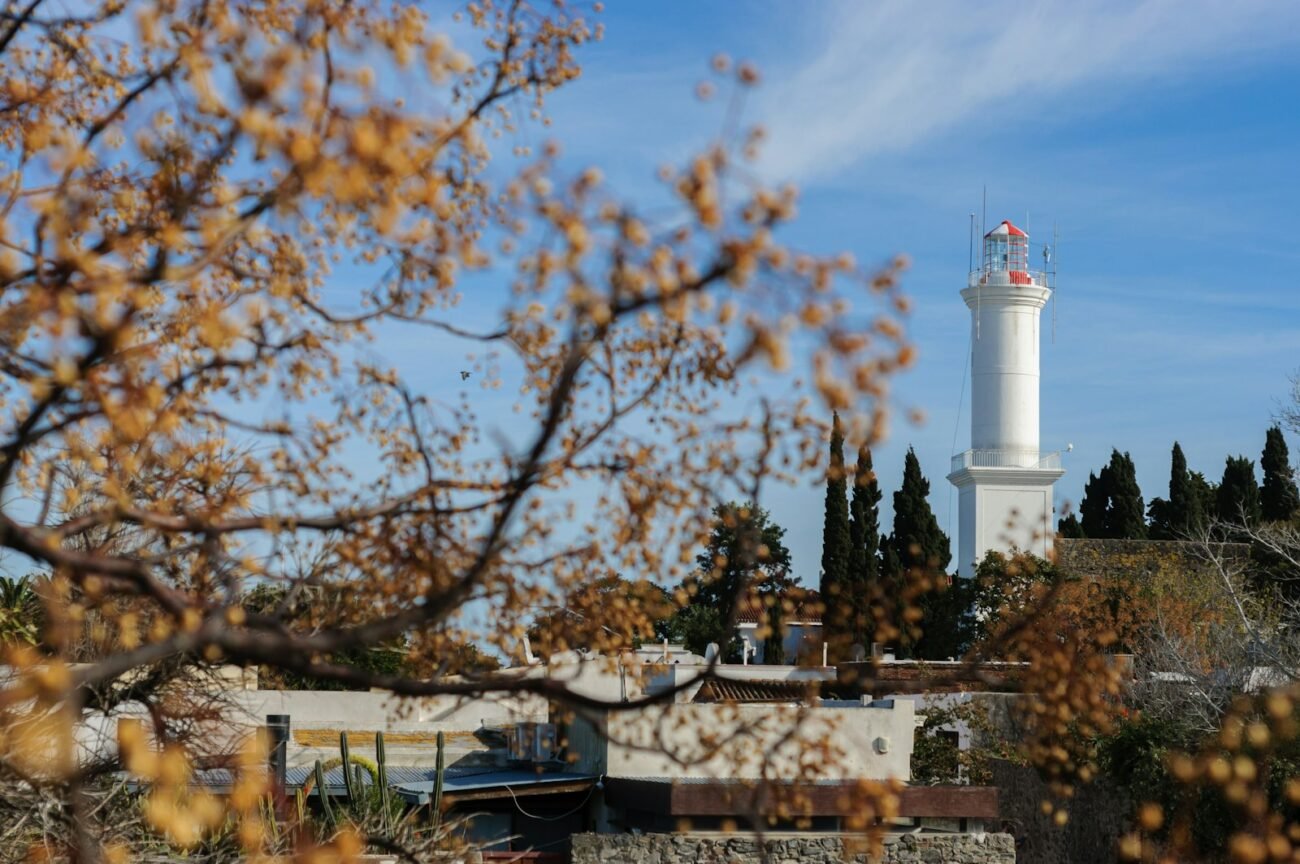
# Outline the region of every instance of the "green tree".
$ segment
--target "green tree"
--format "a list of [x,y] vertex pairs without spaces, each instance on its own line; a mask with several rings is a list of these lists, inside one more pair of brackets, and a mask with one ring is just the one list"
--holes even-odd
[[1084,488],[1084,494],[1079,508],[1082,536],[1093,538],[1104,538],[1106,534],[1106,516],[1110,500],[1110,472],[1108,467],[1103,467],[1099,474],[1090,473]]
[[1185,456],[1178,442],[1174,442],[1171,457],[1171,468],[1168,499],[1157,497],[1152,499],[1148,508],[1149,535],[1152,539],[1165,540],[1179,540],[1196,536],[1205,526],[1205,512],[1192,475],[1188,470]]
[[1197,527],[1202,530],[1212,514],[1216,513],[1218,485],[1207,480],[1203,472],[1190,472],[1190,484],[1193,495],[1197,501],[1201,521]]
[[848,604],[848,577],[851,552],[850,525],[847,498],[846,469],[843,452],[843,437],[839,419],[836,413],[833,418],[826,486],[820,584],[819,589],[827,610],[836,610],[829,616],[830,636],[835,637],[848,631],[851,619],[844,611]]
[[1169,509],[1171,504],[1164,498],[1158,496],[1152,498],[1147,507],[1148,537],[1153,540],[1173,540],[1177,538],[1171,526]]
[[[769,640],[780,636],[780,599],[795,582],[790,576],[790,553],[784,543],[785,530],[771,520],[766,510],[751,504],[731,502],[714,508],[714,526],[705,550],[696,557],[697,569],[686,585],[692,607],[700,605],[717,611],[716,617],[697,614],[691,618],[692,635],[687,644],[717,642],[725,658],[733,653],[735,610],[742,597],[752,592],[765,602],[769,597],[776,612],[768,616]],[[706,626],[712,620],[712,631]]]
[[1186,459],[1178,442],[1174,442],[1171,456],[1171,471],[1169,491],[1168,531],[1174,537],[1182,538],[1194,536],[1204,528],[1206,521],[1206,514],[1203,504],[1203,496],[1198,492],[1194,478],[1187,468]]
[[880,544],[879,505],[882,495],[873,467],[870,450],[863,446],[859,451],[850,506],[850,538],[851,542],[848,578],[851,616],[848,640],[868,647],[872,640],[875,627],[873,601],[878,598],[881,590],[880,577],[881,564],[878,553]]
[[1145,516],[1146,512],[1141,492],[1136,479],[1135,467],[1129,454],[1113,450],[1109,466],[1109,500],[1104,523],[1104,537],[1115,539],[1145,539],[1147,535]]
[[942,659],[957,653],[960,642],[961,617],[964,613],[958,602],[959,586],[952,586],[946,572],[951,559],[950,541],[940,528],[929,504],[930,483],[923,475],[914,450],[909,448],[905,461],[902,486],[894,495],[894,520],[891,541],[906,585],[913,587],[919,595],[917,604],[923,613],[920,639],[907,638],[917,656],[929,659]]
[[[351,600],[346,594],[319,589],[289,592],[284,585],[263,583],[244,594],[243,605],[251,613],[277,618],[287,625],[314,626],[322,615],[330,615],[347,608]],[[324,659],[331,663],[350,666],[375,675],[413,674],[408,665],[405,638],[372,647],[349,647],[326,655]],[[294,690],[341,691],[362,689],[357,685],[278,668],[266,664],[259,666],[259,682],[264,688]]]
[[1260,496],[1263,521],[1290,521],[1300,509],[1300,497],[1290,463],[1287,445],[1280,426],[1275,425],[1268,430],[1260,464],[1263,474],[1263,482]]
[[1260,490],[1256,479],[1254,462],[1243,456],[1227,457],[1224,473],[1216,494],[1216,511],[1218,519],[1223,523],[1250,526],[1258,525],[1261,517],[1261,503]]
[[34,646],[40,642],[44,623],[44,612],[40,599],[35,590],[30,575],[18,578],[0,577],[0,646],[23,644]]
[[722,659],[729,662],[733,656],[739,658],[739,641],[736,637],[734,627],[728,635],[718,609],[699,603],[687,606],[674,615],[667,626],[665,636],[673,641],[684,644],[687,650],[703,657],[709,643],[719,644]]
[[1058,579],[1055,564],[1028,553],[1018,552],[1010,556],[991,549],[977,565],[969,589],[971,615],[967,633],[968,640],[978,649],[981,644],[988,642],[1008,623],[1027,613],[1036,603],[1035,589]]
[[1068,539],[1079,539],[1085,537],[1083,529],[1078,517],[1075,513],[1071,512],[1058,521],[1057,532],[1060,537]]

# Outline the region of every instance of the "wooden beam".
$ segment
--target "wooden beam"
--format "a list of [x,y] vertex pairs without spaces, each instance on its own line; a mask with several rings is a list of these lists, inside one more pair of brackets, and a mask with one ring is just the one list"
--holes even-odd
[[588,791],[594,784],[595,780],[583,780],[564,783],[559,782],[542,784],[531,784],[508,788],[504,786],[489,789],[475,790],[459,793],[444,792],[444,796],[449,805],[465,801],[484,800],[513,797],[521,797],[554,794],[562,794]]
[[999,791],[997,787],[970,786],[907,786],[900,793],[900,815],[914,818],[929,817],[964,817],[994,819],[999,815]]

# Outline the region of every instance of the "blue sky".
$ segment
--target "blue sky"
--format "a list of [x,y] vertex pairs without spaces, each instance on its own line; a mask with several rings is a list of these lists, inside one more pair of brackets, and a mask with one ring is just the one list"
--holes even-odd
[[[986,184],[990,224],[1009,217],[1043,240],[1054,222],[1061,232],[1056,338],[1043,348],[1042,448],[1074,446],[1056,495],[1077,504],[1087,474],[1105,461],[1112,446],[1132,452],[1146,497],[1166,492],[1172,440],[1180,440],[1192,467],[1217,480],[1228,452],[1258,458],[1267,425],[1300,362],[1300,164],[1300,51],[1300,6],[1280,2],[1215,4],[1161,2],[1064,4],[955,3],[627,2],[612,0],[604,13],[606,39],[586,52],[584,77],[551,101],[554,131],[573,161],[599,164],[622,192],[651,194],[654,168],[716,135],[720,112],[689,97],[715,51],[758,63],[765,81],[744,112],[772,133],[762,171],[801,185],[800,219],[787,237],[816,251],[850,250],[869,263],[904,251],[914,260],[904,288],[917,303],[911,332],[920,350],[920,364],[895,385],[900,404],[922,408],[929,419],[918,428],[899,422],[875,459],[886,493],[898,485],[905,448],[913,444],[932,483],[932,505],[945,528],[955,502],[944,479],[956,429],[957,450],[968,447],[969,414],[957,412],[967,348],[968,313],[958,296],[966,267],[968,214],[977,210]],[[815,585],[820,551],[821,487],[812,481],[801,488],[771,490],[769,504],[788,535],[798,575]]]
[[[914,262],[903,286],[916,303],[910,332],[921,353],[918,366],[894,384],[899,406],[921,408],[929,419],[918,427],[898,421],[876,454],[888,524],[907,446],[914,445],[932,485],[932,504],[944,530],[955,529],[955,499],[945,478],[951,453],[969,446],[969,414],[959,409],[970,319],[957,293],[966,280],[968,219],[987,185],[989,224],[1010,217],[1043,241],[1055,222],[1061,232],[1055,342],[1048,334],[1043,352],[1042,449],[1073,447],[1056,499],[1077,504],[1087,474],[1105,462],[1112,447],[1132,452],[1145,497],[1166,493],[1171,442],[1179,439],[1192,467],[1217,480],[1227,453],[1259,457],[1267,425],[1300,362],[1300,216],[1300,147],[1300,3],[1135,2],[1082,4],[795,2],[791,0],[611,0],[605,4],[606,40],[583,49],[584,75],[550,99],[551,130],[524,129],[525,141],[556,137],[571,168],[598,164],[619,194],[633,200],[657,199],[656,167],[684,157],[718,134],[723,110],[691,97],[715,52],[756,62],[765,81],[745,105],[745,121],[763,123],[772,137],[760,168],[768,180],[792,180],[802,187],[799,220],[784,237],[793,245],[819,252],[851,251],[864,263],[907,253]],[[811,476],[801,487],[769,489],[767,504],[787,532],[797,574],[809,585],[818,581],[823,487]],[[462,362],[420,339],[416,343],[380,342],[405,371]],[[501,393],[500,430],[514,422]]]

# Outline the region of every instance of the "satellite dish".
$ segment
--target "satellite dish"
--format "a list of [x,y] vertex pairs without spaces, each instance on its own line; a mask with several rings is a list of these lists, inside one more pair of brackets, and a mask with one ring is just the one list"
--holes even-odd
[[866,649],[861,643],[854,643],[850,648],[850,659],[854,662],[862,662],[866,657]]
[[1067,443],[1067,449],[1066,447],[1067,452],[1072,452],[1074,446],[1073,443]]
[[709,642],[705,650],[704,658],[707,663],[711,663],[715,661],[719,654],[719,645],[715,642]]

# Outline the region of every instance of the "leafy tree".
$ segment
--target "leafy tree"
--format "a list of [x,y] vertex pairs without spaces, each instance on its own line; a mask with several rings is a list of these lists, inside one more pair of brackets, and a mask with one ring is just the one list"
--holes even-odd
[[[780,600],[795,583],[790,574],[790,554],[784,542],[785,529],[771,521],[767,511],[752,505],[733,502],[715,507],[713,527],[706,548],[696,558],[696,573],[684,584],[692,606],[704,606],[717,611],[716,620],[709,615],[691,620],[692,638],[697,642],[707,634],[704,645],[711,641],[726,649],[733,638],[736,607],[743,597],[752,593],[765,603],[771,598],[771,607],[778,611],[768,617],[766,639],[779,638],[781,631]],[[714,622],[712,631],[706,632],[706,621]]]
[[[654,639],[677,610],[669,591],[648,580],[628,580],[616,574],[607,574],[590,582],[574,586],[557,604],[537,616],[528,631],[533,652],[544,658],[563,650],[599,648],[610,654],[640,646],[643,642]],[[610,617],[610,609],[626,609],[630,614]]]
[[851,515],[850,528],[851,550],[848,575],[850,588],[851,626],[848,636],[852,641],[867,647],[873,642],[875,627],[875,607],[880,600],[882,589],[881,579],[879,507],[882,495],[873,467],[871,451],[864,446],[859,451],[850,506]]
[[1147,535],[1145,518],[1146,510],[1136,478],[1135,468],[1129,454],[1113,450],[1109,467],[1109,500],[1104,523],[1104,537],[1115,539],[1145,539]]
[[996,638],[1006,624],[1031,610],[1038,598],[1037,589],[1054,581],[1059,576],[1054,564],[1031,554],[1019,552],[1009,556],[991,549],[977,565],[970,581],[970,622],[967,635],[969,644],[978,649],[986,645],[997,645]]
[[1261,516],[1261,496],[1255,473],[1255,463],[1244,456],[1227,457],[1223,476],[1216,493],[1216,517],[1225,524],[1253,527],[1259,523]]
[[916,731],[911,759],[911,785],[963,784],[986,785],[991,782],[990,759],[997,755],[994,750],[971,742],[972,746],[962,749],[957,739],[957,727],[964,726],[975,736],[997,735],[1002,731],[993,728],[984,705],[973,702],[956,703],[943,705],[936,702],[925,708],[922,722]]
[[902,487],[893,495],[894,511],[893,530],[890,541],[901,566],[905,587],[902,606],[915,594],[923,616],[920,634],[906,633],[916,655],[928,659],[943,659],[956,653],[960,644],[960,619],[964,611],[960,607],[959,588],[953,591],[946,571],[951,559],[950,541],[940,528],[929,504],[930,483],[923,475],[913,448],[909,448],[905,460]]
[[0,577],[0,646],[19,644],[34,646],[41,642],[44,617],[42,604],[33,586],[33,580],[29,575],[17,578]]
[[847,499],[846,468],[843,451],[843,438],[839,417],[836,413],[833,418],[826,486],[821,564],[820,593],[828,613],[829,636],[831,641],[841,642],[847,637],[852,625],[850,604],[849,569],[852,552],[849,511]]
[[[312,626],[324,608],[348,603],[349,595],[328,593],[321,589],[300,591],[293,595],[283,586],[262,584],[250,591],[244,598],[244,606],[250,613],[268,616],[281,622],[285,626]],[[405,640],[397,640],[383,645],[348,648],[331,653],[322,659],[331,664],[345,665],[369,676],[393,676],[403,674],[413,674],[414,670],[409,669]],[[370,687],[324,677],[277,668],[275,664],[264,664],[259,667],[259,685],[265,689],[324,691],[364,690]]]
[[668,622],[666,636],[673,641],[683,644],[687,650],[700,656],[705,656],[708,644],[713,643],[719,646],[721,658],[728,663],[740,657],[741,644],[734,627],[728,630],[717,608],[702,604],[691,604],[678,611]]
[[1300,493],[1297,489],[1294,473],[1289,461],[1288,449],[1281,427],[1275,425],[1268,430],[1260,465],[1263,473],[1263,482],[1261,490],[1261,516],[1264,521],[1290,521],[1300,510]]

